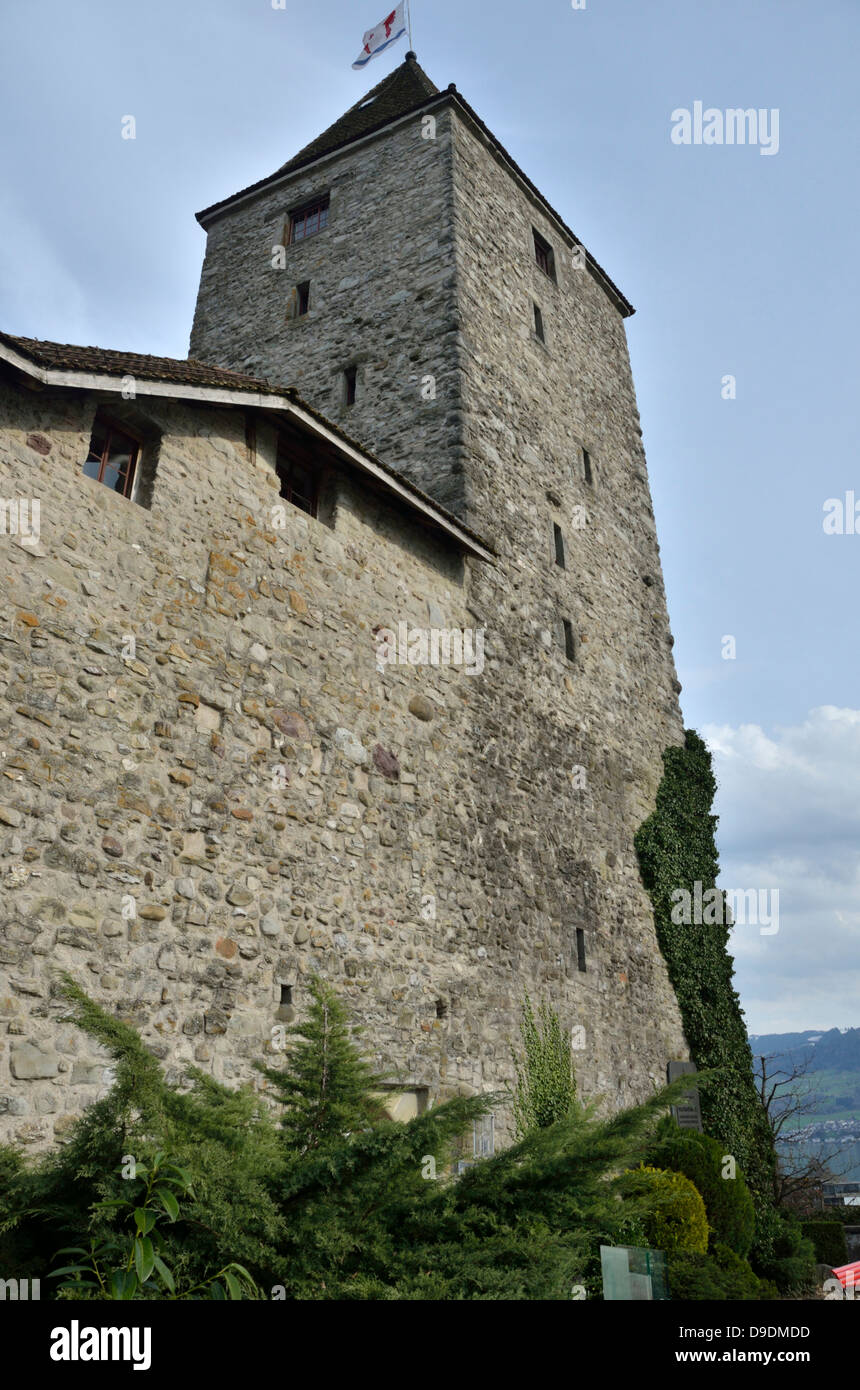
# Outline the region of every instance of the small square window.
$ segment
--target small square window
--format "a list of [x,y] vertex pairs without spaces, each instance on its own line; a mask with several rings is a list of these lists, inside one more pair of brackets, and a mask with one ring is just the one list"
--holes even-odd
[[293,244],[303,240],[325,229],[328,223],[329,199],[327,195],[295,211],[290,214],[288,243]]
[[90,449],[82,470],[85,475],[107,486],[125,497],[131,497],[141,445],[140,441],[100,415],[95,422],[90,442]]
[[534,331],[536,336],[540,341],[545,342],[545,334],[542,313],[540,308],[535,302],[533,306],[534,312]]
[[554,255],[551,245],[533,229],[535,259],[538,266],[549,278],[555,281],[556,277]]

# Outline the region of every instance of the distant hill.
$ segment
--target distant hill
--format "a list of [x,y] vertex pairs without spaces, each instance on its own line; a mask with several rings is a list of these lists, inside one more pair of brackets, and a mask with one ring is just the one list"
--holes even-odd
[[841,1161],[831,1165],[843,1178],[860,1181],[860,1028],[810,1030],[794,1033],[749,1035],[755,1071],[759,1070],[758,1057],[768,1057],[768,1073],[778,1070],[786,1071],[805,1061],[809,1063],[806,1075],[797,1085],[809,1094],[812,1106],[809,1112],[787,1125],[785,1133],[814,1153],[819,1145],[821,1153],[839,1150],[843,1156]]

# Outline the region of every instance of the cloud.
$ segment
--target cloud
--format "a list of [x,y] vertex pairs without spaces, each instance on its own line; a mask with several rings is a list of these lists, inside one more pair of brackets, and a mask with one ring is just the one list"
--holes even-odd
[[715,808],[720,818],[717,837],[721,861],[721,888],[779,889],[779,932],[770,936],[761,935],[755,926],[736,926],[730,944],[736,960],[736,982],[751,1031],[763,1032],[859,1025],[860,1016],[860,710],[824,706],[812,710],[802,725],[775,728],[769,735],[759,725],[705,726],[702,733],[712,751],[719,788]]

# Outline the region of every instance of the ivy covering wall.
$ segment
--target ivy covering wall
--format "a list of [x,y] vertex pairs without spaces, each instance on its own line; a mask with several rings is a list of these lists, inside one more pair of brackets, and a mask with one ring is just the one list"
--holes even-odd
[[664,773],[657,795],[655,811],[639,829],[635,842],[644,884],[652,900],[659,942],[677,998],[693,1061],[700,1071],[717,1069],[719,1074],[701,1092],[703,1127],[737,1160],[753,1193],[760,1216],[772,1205],[775,1156],[771,1132],[755,1086],[745,1020],[733,982],[734,962],[728,950],[728,912],[724,909],[722,923],[683,924],[672,922],[673,892],[683,888],[693,897],[697,881],[703,895],[715,887],[719,866],[715,837],[717,818],[711,813],[716,786],[709,751],[695,731],[686,730],[684,747],[670,747],[663,755]]

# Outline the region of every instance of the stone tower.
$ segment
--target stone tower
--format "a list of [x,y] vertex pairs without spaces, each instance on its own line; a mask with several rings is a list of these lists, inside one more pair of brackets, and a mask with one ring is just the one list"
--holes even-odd
[[447,805],[441,819],[456,842],[457,909],[475,930],[467,939],[440,920],[437,943],[458,956],[472,982],[461,1003],[482,1041],[459,1041],[481,1063],[465,1072],[474,1084],[495,1085],[505,1072],[504,1034],[512,1031],[523,986],[555,1000],[566,1023],[585,1027],[576,1066],[587,1088],[619,1104],[643,1095],[687,1049],[635,860],[632,835],[653,806],[665,746],[682,741],[682,722],[655,526],[623,321],[633,307],[455,88],[439,91],[410,52],[405,62],[275,174],[198,214],[208,242],[191,340],[192,357],[291,386],[354,438],[490,541],[498,564],[467,561],[463,579],[466,610],[487,635],[488,670],[462,698],[471,712],[468,744],[447,745],[451,759],[479,760],[475,802]]
[[[382,1068],[399,1078],[401,1116],[455,1090],[499,1090],[508,1082],[523,993],[550,1003],[573,1036],[580,1091],[615,1108],[644,1098],[689,1051],[634,853],[634,833],[653,808],[665,747],[684,737],[655,529],[623,324],[631,306],[458,92],[436,90],[411,54],[387,79],[275,175],[199,214],[209,237],[188,361],[0,335],[0,495],[4,584],[0,630],[0,1137],[41,1147],[62,1136],[109,1082],[104,1056],[66,1020],[56,972],[66,970],[103,1006],[134,1024],[174,1077],[190,1062],[228,1083],[262,1083],[253,1063],[271,1058],[278,1027],[304,1008],[310,975],[332,980]],[[399,660],[380,660],[379,632],[398,633]],[[482,638],[483,659],[457,663],[457,644]]]

